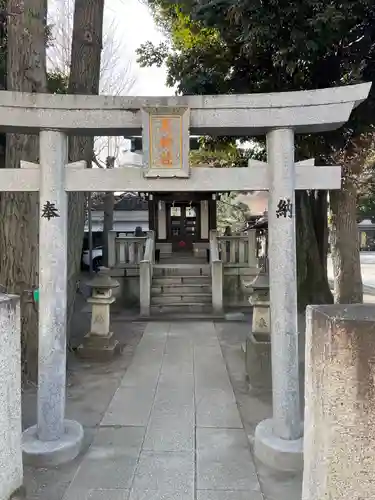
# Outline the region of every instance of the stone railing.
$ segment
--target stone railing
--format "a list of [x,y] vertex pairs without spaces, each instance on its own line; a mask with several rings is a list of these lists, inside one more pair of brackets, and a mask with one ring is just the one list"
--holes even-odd
[[142,237],[126,236],[117,236],[116,231],[110,231],[108,238],[108,267],[112,268],[115,267],[138,266],[144,257],[147,236]]
[[146,237],[145,249],[143,257],[139,264],[140,276],[140,315],[146,317],[150,316],[151,302],[151,292],[153,272],[153,267],[155,260],[155,235],[154,231],[149,231],[147,238]]
[[212,289],[212,306],[215,313],[221,314],[223,311],[223,263],[220,257],[219,247],[219,243],[216,231],[212,230],[210,233],[210,261],[211,267]]
[[250,230],[247,235],[217,237],[219,248],[219,252],[220,258],[224,265],[230,267],[257,267],[257,261],[256,230]]

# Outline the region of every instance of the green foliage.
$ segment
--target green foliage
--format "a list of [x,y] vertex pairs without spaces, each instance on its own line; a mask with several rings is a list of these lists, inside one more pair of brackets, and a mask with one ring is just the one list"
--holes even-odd
[[364,197],[360,197],[358,201],[358,218],[359,220],[368,219],[375,220],[375,193],[372,193],[372,195],[368,195]]
[[201,148],[190,152],[190,162],[193,167],[206,166],[215,168],[228,167],[247,166],[247,159],[248,157],[244,151],[238,149],[235,145],[231,144],[225,147],[210,150]]
[[[230,141],[224,138],[224,142],[220,143],[204,136],[201,140],[201,148],[190,152],[190,163],[192,167],[210,167],[215,168],[248,167],[248,159],[264,159],[264,149],[257,144],[252,144],[246,149],[240,148],[234,141]],[[238,193],[223,193],[217,203],[217,225],[219,230],[223,231],[228,224],[234,231],[243,229],[245,222],[249,219],[250,215],[248,207],[236,201]]]
[[217,227],[222,233],[228,225],[231,227],[232,233],[239,232],[244,229],[246,221],[247,221],[250,215],[248,208],[242,204],[236,201],[238,193],[228,193],[221,196],[217,203]]
[[[168,36],[170,47],[154,47],[149,43],[139,48],[138,52],[140,64],[149,65],[165,62],[168,70],[167,85],[176,86],[181,94],[240,93],[283,91],[322,88],[375,80],[375,5],[373,0],[314,0],[298,1],[273,0],[269,2],[257,0],[186,0],[175,2],[164,0],[149,0],[149,4],[158,23]],[[320,136],[305,137],[298,145],[302,155],[314,155],[331,162],[332,153],[344,148],[352,138],[368,130],[373,124],[375,87],[365,106],[359,106],[344,130]]]
[[54,72],[48,73],[47,78],[48,91],[53,94],[66,94],[68,91],[68,86],[69,76],[59,72]]

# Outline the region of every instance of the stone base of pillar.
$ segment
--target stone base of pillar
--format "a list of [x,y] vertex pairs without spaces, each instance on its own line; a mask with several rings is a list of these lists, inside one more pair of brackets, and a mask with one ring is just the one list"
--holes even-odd
[[64,420],[65,432],[59,440],[51,441],[39,441],[37,433],[37,426],[32,426],[23,432],[22,442],[23,464],[37,467],[54,467],[71,461],[75,459],[81,451],[84,434],[84,430],[80,423],[70,420]]
[[249,383],[250,389],[272,390],[272,376],[271,353],[271,343],[269,334],[255,334],[249,333],[246,340],[245,363],[247,378]]
[[96,361],[107,361],[112,359],[116,355],[121,353],[121,346],[118,340],[115,339],[112,332],[107,336],[103,336],[90,333],[85,336],[82,344],[77,348],[77,354],[82,358],[91,360]]
[[273,423],[272,419],[267,419],[258,424],[255,431],[254,448],[254,454],[257,459],[264,464],[269,467],[276,470],[283,471],[298,472],[303,470],[303,437],[296,440],[284,440],[274,434],[273,429]]

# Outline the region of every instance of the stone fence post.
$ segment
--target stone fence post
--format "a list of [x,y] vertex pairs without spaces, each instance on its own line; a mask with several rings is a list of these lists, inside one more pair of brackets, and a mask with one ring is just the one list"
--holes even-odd
[[306,348],[305,408],[303,500],[319,500],[325,498],[332,500],[369,500],[375,498],[375,328],[375,307],[366,305],[331,305],[327,306],[308,306],[307,311]]
[[14,492],[22,486],[23,480],[22,451],[21,404],[21,357],[20,334],[20,314],[19,297],[10,295],[0,294],[0,500],[8,500]]

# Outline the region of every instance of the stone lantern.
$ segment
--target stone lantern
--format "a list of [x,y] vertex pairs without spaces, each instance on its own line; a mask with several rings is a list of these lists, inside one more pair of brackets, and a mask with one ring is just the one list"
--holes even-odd
[[110,330],[110,307],[116,300],[113,294],[113,289],[119,287],[119,283],[110,276],[110,269],[101,267],[98,274],[90,281],[87,284],[91,290],[91,295],[86,301],[92,305],[91,326],[90,331],[85,337],[83,342],[78,348],[78,352],[81,357],[102,360],[110,359],[119,349],[119,342],[114,338],[113,334]]
[[249,300],[250,304],[253,306],[252,333],[254,337],[263,340],[270,335],[270,319],[269,286],[269,278],[268,274],[260,273],[249,286],[251,289],[251,294]]
[[246,341],[245,358],[247,377],[251,388],[256,389],[272,389],[271,352],[270,316],[269,289],[269,279],[268,274],[260,273],[252,282],[244,284],[250,294],[249,301],[253,306],[252,330],[248,333]]

